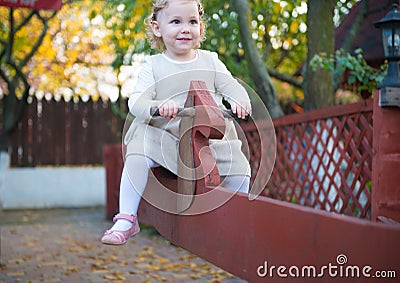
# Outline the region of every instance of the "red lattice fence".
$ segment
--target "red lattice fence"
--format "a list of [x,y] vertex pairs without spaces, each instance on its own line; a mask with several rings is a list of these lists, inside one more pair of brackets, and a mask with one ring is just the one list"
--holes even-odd
[[[263,195],[276,199],[343,214],[365,218],[371,218],[372,145],[373,104],[371,99],[359,103],[334,107],[305,113],[286,116],[274,120],[277,152],[276,162],[270,179]],[[259,153],[256,131],[253,125],[244,125],[244,130],[249,141],[250,150],[252,154],[251,161],[252,165],[258,165]]]

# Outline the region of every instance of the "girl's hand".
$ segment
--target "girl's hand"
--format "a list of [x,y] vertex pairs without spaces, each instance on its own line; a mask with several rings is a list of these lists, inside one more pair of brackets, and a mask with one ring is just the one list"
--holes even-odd
[[173,119],[177,116],[178,110],[178,105],[172,100],[166,100],[158,106],[159,111],[160,115],[161,116],[168,119]]
[[251,106],[247,105],[245,106],[241,106],[241,105],[234,102],[232,102],[231,105],[231,109],[232,113],[236,114],[238,118],[243,119],[245,119],[251,112]]

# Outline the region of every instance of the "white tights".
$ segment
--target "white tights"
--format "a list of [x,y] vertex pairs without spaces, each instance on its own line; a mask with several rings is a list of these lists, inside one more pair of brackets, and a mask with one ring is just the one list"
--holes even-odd
[[[130,155],[126,159],[121,178],[119,201],[119,209],[120,213],[131,215],[137,215],[139,204],[143,193],[147,183],[150,168],[161,166],[151,159],[141,155]],[[229,189],[246,193],[248,192],[250,179],[248,176],[235,175],[233,176],[223,176],[221,185]],[[131,227],[131,223],[123,219],[119,219],[110,230],[125,231]]]

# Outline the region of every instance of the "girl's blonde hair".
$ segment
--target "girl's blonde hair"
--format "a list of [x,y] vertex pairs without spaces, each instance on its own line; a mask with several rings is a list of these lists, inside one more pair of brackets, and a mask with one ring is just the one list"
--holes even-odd
[[[152,29],[152,22],[157,20],[158,15],[161,10],[168,6],[168,5],[171,0],[155,0],[153,3],[152,13],[149,17],[145,19],[146,33],[147,39],[151,47],[152,48],[161,51],[165,51],[165,46],[163,42],[162,38],[155,36]],[[200,20],[204,26],[201,30],[200,39],[200,44],[206,39],[205,30],[206,26],[204,20],[204,10],[200,0],[191,0],[197,3]],[[201,46],[197,46],[197,48]]]

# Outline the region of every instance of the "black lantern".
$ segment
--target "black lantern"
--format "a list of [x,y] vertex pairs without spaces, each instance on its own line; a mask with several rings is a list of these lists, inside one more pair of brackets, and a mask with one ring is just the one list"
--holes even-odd
[[400,75],[399,71],[400,49],[400,11],[398,8],[398,4],[393,4],[392,9],[378,22],[374,23],[375,27],[380,28],[381,32],[382,39],[385,59],[389,60],[388,61],[388,69],[387,74],[385,78],[382,83],[378,85],[378,88],[396,87],[394,88],[400,87]]

